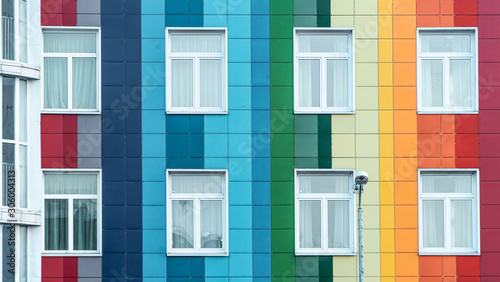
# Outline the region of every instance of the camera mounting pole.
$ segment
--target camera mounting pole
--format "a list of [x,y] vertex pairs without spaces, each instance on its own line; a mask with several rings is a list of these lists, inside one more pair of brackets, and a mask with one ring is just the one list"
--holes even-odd
[[361,197],[364,190],[364,186],[368,181],[368,175],[365,171],[360,171],[356,173],[354,189],[353,188],[355,194],[358,194],[358,242],[359,274],[359,282],[364,282],[364,274],[363,253],[363,245],[362,222],[362,214]]

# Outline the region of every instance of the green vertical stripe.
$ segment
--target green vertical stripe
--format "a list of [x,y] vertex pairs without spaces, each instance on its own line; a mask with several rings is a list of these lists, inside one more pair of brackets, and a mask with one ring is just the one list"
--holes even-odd
[[332,154],[331,147],[332,149],[331,126],[331,115],[318,115],[318,146],[319,168],[332,168]]
[[317,26],[320,27],[330,27],[331,25],[330,20],[331,22],[330,15],[330,0],[317,0]]

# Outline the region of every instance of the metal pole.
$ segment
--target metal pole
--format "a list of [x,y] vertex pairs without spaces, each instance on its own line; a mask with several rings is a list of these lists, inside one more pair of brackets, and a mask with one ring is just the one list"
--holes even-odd
[[362,214],[361,201],[361,197],[363,189],[363,185],[360,185],[359,190],[359,196],[358,217],[358,235],[359,255],[359,282],[363,282],[364,280],[364,274],[363,255],[363,245],[362,224]]

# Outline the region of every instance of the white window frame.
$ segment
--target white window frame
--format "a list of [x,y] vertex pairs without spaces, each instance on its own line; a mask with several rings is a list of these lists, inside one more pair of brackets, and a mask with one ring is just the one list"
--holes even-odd
[[[479,169],[418,169],[418,197],[419,251],[419,255],[480,255],[480,193],[479,189],[480,185]],[[451,199],[472,199],[472,210],[473,214],[472,219],[476,221],[472,223],[473,227],[473,248],[451,248],[451,220],[450,215],[451,203]],[[444,200],[444,218],[445,222],[444,233],[445,238],[444,240],[445,248],[425,248],[423,245],[423,200],[434,200]],[[422,174],[447,175],[452,175],[458,173],[467,173],[473,176],[472,193],[422,193]]]
[[[100,27],[42,27],[42,52],[41,69],[44,70],[44,58],[49,57],[61,57],[68,58],[68,108],[54,109],[45,108],[44,101],[45,93],[41,96],[42,102],[42,113],[47,113],[62,114],[66,113],[71,114],[101,114],[101,40]],[[72,59],[75,58],[90,57],[96,58],[96,109],[73,109],[72,100],[73,95],[72,86]],[[86,53],[45,53],[43,50],[44,43],[43,42],[45,33],[90,33],[96,33],[96,54]],[[41,80],[42,84],[41,88],[44,93],[44,72],[43,70]]]
[[[471,27],[458,27],[456,28],[417,28],[417,78],[417,110],[419,114],[478,114],[478,76],[478,35],[477,28]],[[449,106],[450,94],[447,90],[449,81],[449,59],[471,59],[471,97],[472,107],[468,108],[453,107]],[[422,67],[421,65],[422,59],[439,59],[443,59],[443,107],[424,107],[422,104],[422,85]],[[423,33],[428,34],[440,34],[444,35],[451,34],[471,34],[471,53],[445,52],[440,53],[436,52],[421,53],[421,37]]]
[[[355,236],[356,236],[355,223],[356,218],[355,213],[355,198],[353,190],[355,170],[351,169],[295,169],[294,176],[294,188],[295,192],[294,203],[295,227],[295,255],[300,256],[309,256],[313,255],[318,256],[349,256],[356,255],[356,251]],[[299,203],[300,200],[319,200],[322,202],[321,207],[322,217],[321,221],[322,248],[301,248],[299,236],[300,236],[299,228],[300,224]],[[349,216],[351,217],[349,229],[350,237],[350,244],[351,248],[328,248],[328,208],[327,204],[328,200],[349,200]],[[305,174],[309,175],[314,174],[343,175],[350,174],[349,188],[349,194],[343,195],[332,193],[314,193],[303,195],[299,194],[299,183],[298,179],[300,174]]]
[[[177,28],[167,27],[165,30],[166,46],[165,50],[166,60],[166,114],[228,114],[228,57],[227,53],[228,47],[227,28],[217,28],[189,27]],[[200,107],[199,63],[200,59],[209,59],[214,58],[222,59],[221,72],[221,89],[222,107],[218,108]],[[171,104],[171,63],[172,59],[190,59],[194,61],[193,66],[193,107],[173,107]],[[223,50],[221,54],[188,52],[184,53],[178,52],[172,54],[170,43],[171,33],[182,34],[200,34],[207,33],[219,33],[222,35],[221,44]]]
[[[29,53],[28,48],[28,43],[29,37],[27,33],[26,35],[27,37],[25,42],[26,46],[25,46],[27,54],[26,55],[26,62],[21,62],[21,58],[20,54],[21,48],[21,39],[20,41],[21,36],[20,32],[21,32],[19,24],[21,8],[20,10],[20,3],[19,5],[20,0],[13,0],[14,8],[13,6],[14,12],[14,50],[15,48],[14,60],[4,59],[3,56],[3,18],[0,22],[0,28],[2,39],[0,42],[0,61],[5,61],[16,62],[22,65],[26,65],[28,62]],[[29,7],[29,2],[31,1],[26,0],[26,14],[27,28],[26,32],[28,33],[29,18],[30,14]],[[0,2],[0,15],[2,9],[1,0]]]
[[[84,194],[80,195],[74,194],[55,194],[45,195],[45,181],[42,182],[43,204],[42,219],[43,249],[42,254],[45,256],[101,256],[102,254],[102,169],[43,169],[43,179],[45,179],[45,175],[50,174],[88,174],[97,175],[97,195],[93,196]],[[72,215],[73,199],[97,199],[97,250],[88,251],[82,250],[73,250],[73,240],[74,236],[73,231],[73,219]],[[68,199],[68,250],[45,250],[45,199]]]
[[[229,256],[229,231],[228,202],[228,169],[166,169],[166,182],[167,218],[167,256]],[[222,247],[221,249],[203,249],[199,247],[200,233],[200,217],[199,202],[204,199],[217,199],[222,200],[223,205],[222,210],[222,230],[223,234]],[[190,249],[172,248],[172,237],[171,233],[172,229],[171,225],[172,221],[172,200],[193,200],[194,218],[194,238],[196,238],[194,248]],[[171,174],[205,174],[207,173],[217,173],[223,175],[225,179],[225,187],[222,187],[223,194],[222,196],[199,193],[177,193],[175,194],[171,192]]]
[[[355,57],[354,28],[294,28],[293,38],[294,50],[294,114],[354,114],[355,96],[355,66],[354,68]],[[299,107],[299,88],[298,63],[300,59],[318,59],[321,61],[320,66],[321,70],[320,87],[320,107]],[[326,60],[329,59],[339,59],[341,58],[348,59],[348,107],[327,107],[327,83]],[[350,49],[348,54],[339,53],[323,52],[325,53],[315,52],[308,53],[306,52],[298,52],[298,33],[306,34],[309,33],[333,33],[347,34],[349,39],[348,44]]]

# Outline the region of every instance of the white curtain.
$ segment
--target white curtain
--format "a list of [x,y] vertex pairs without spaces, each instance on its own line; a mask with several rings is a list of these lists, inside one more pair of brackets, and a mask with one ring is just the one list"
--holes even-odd
[[67,58],[59,58],[46,57],[44,60],[44,107],[48,109],[63,109],[68,107],[68,67]]
[[205,175],[172,175],[171,177],[172,193],[216,193],[220,194],[222,191],[224,176],[220,174],[207,174]]
[[200,107],[222,107],[222,88],[221,84],[222,78],[221,79],[222,70],[221,65],[222,63],[220,59],[215,59],[205,60],[201,59],[200,62]]
[[187,59],[176,59],[171,61],[171,103],[172,107],[193,107],[193,60]]
[[333,60],[329,59],[327,62],[327,107],[348,107],[348,72],[348,60]]
[[194,248],[194,228],[193,201],[185,200],[173,200],[172,203],[172,248]]
[[12,176],[12,172],[15,172],[15,145],[10,143],[3,143],[2,149],[2,162],[3,160],[2,169],[2,195],[3,193],[2,202],[2,206],[7,206],[8,200],[8,190],[9,186],[8,184],[9,180]]
[[44,33],[44,52],[49,53],[96,53],[96,33]]
[[199,34],[171,34],[171,52],[183,52],[181,53],[191,52],[218,53],[222,52],[221,39],[221,34],[207,34],[203,35]]
[[73,93],[73,109],[95,109],[96,107],[96,58],[73,58],[73,71],[72,75],[73,77],[72,81]]
[[320,60],[300,59],[298,62],[298,67],[299,107],[320,107]]
[[201,235],[201,248],[222,248],[222,201],[218,201],[214,200],[208,201],[204,200],[200,202],[200,215],[201,225],[200,229]]
[[472,232],[473,228],[472,223],[472,200],[451,200],[451,239],[452,247],[472,248]]
[[45,216],[45,250],[68,250],[68,199],[46,199],[44,212]]
[[349,193],[349,176],[347,175],[323,175],[319,174],[315,175],[314,174],[310,175],[299,175],[299,187],[300,193]]
[[421,34],[421,48],[422,52],[471,52],[471,34],[450,34],[446,35],[440,34]]
[[46,174],[44,178],[45,184],[45,194],[97,194],[97,175],[93,174]]
[[73,249],[76,250],[97,250],[97,200],[93,199],[75,199],[73,202]]
[[299,244],[301,248],[321,248],[321,201],[304,200],[300,200],[299,203]]
[[422,191],[425,193],[472,193],[472,175],[462,174],[455,174],[453,175],[422,175]]
[[423,200],[422,203],[422,212],[423,218],[422,217],[423,226],[423,246],[432,248],[433,247],[444,247],[444,223],[445,225],[444,216],[444,204],[443,200]]
[[457,59],[455,60],[450,60],[450,70],[449,86],[448,84],[450,95],[450,107],[471,107],[471,59]]
[[15,113],[15,103],[14,105],[15,97],[15,78],[3,77],[2,80],[2,127],[3,131],[2,138],[5,139],[14,140],[15,136],[15,129],[14,131],[15,125],[14,121]]
[[21,62],[27,62],[27,1],[25,0],[20,0],[19,3],[19,35],[20,55],[19,53],[20,58],[19,58]]
[[345,200],[339,201],[328,201],[328,248],[349,248],[350,244],[349,227],[351,219],[349,215],[349,201]]
[[425,59],[421,61],[421,92],[422,106],[427,107],[443,107],[443,60],[439,59],[435,59],[429,60],[430,59]]
[[344,53],[348,52],[348,34],[334,34],[316,33],[314,34],[298,34],[298,46],[299,52],[323,52]]

